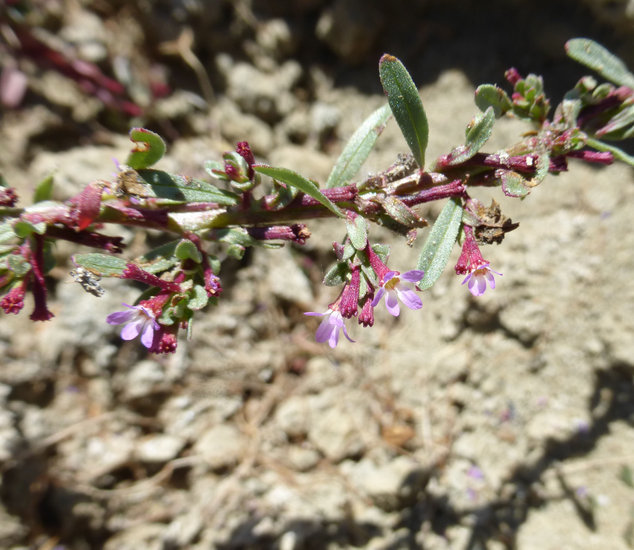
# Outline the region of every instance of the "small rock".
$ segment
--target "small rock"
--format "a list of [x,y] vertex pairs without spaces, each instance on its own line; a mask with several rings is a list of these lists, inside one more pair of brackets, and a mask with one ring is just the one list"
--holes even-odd
[[149,463],[164,463],[176,458],[186,443],[182,438],[172,435],[159,434],[151,436],[143,440],[137,447],[135,453],[138,460]]
[[277,408],[276,415],[276,420],[281,429],[290,437],[293,438],[304,436],[307,432],[309,425],[309,417],[310,409],[306,398],[301,396],[292,396],[287,399]]
[[383,465],[376,465],[372,460],[365,458],[357,463],[349,462],[342,464],[342,469],[348,470],[351,482],[372,499],[375,505],[386,511],[394,511],[415,502],[421,490],[423,490],[429,478],[429,473],[416,462],[405,456],[400,456]]
[[239,462],[243,456],[246,446],[246,438],[235,426],[228,424],[220,424],[211,428],[203,434],[194,446],[194,451],[201,454],[204,459],[211,469],[217,470],[233,466]]
[[324,11],[317,24],[316,31],[317,36],[323,41],[339,56],[347,63],[354,64],[362,62],[376,40],[383,25],[384,18],[378,8],[363,0],[335,0],[331,8]]
[[0,463],[11,458],[19,446],[21,439],[20,435],[14,426],[14,415],[11,411],[4,409],[0,409]]
[[226,100],[221,100],[218,105],[214,110],[214,114],[218,122],[222,135],[232,144],[241,141],[247,140],[254,154],[258,155],[267,156],[275,145],[274,134],[268,125],[256,116],[244,113],[237,109],[233,102]]
[[310,117],[311,133],[317,137],[321,141],[334,131],[340,122],[341,114],[338,107],[318,101],[311,106],[310,113]]
[[366,446],[363,435],[368,436],[374,431],[378,431],[376,424],[372,419],[363,400],[350,395],[348,390],[345,395],[339,388],[333,388],[321,394],[310,399],[312,421],[309,430],[308,437],[315,447],[331,460],[337,462],[349,457],[357,456],[365,451]]
[[301,66],[295,61],[288,61],[279,66],[275,72],[265,73],[246,63],[242,62],[234,63],[228,56],[222,55],[217,60],[219,69],[224,73],[227,80],[227,96],[234,101],[242,110],[270,123],[276,122],[296,108],[297,102],[291,91],[299,79],[302,73]]
[[283,249],[276,252],[275,262],[270,262],[267,274],[267,285],[271,290],[274,295],[288,302],[296,304],[304,308],[308,308],[314,302],[314,297],[309,280],[304,271],[300,267],[297,261],[293,256],[290,247],[284,247]]
[[145,550],[163,550],[162,535],[165,530],[165,525],[154,523],[143,523],[124,530],[116,534],[107,540],[104,546],[104,550],[137,550],[141,548]]
[[289,448],[287,456],[289,464],[296,470],[302,472],[310,470],[316,466],[320,459],[319,453],[313,449],[303,447],[294,445]]
[[176,518],[168,525],[163,535],[163,548],[184,548],[189,546],[199,534],[203,527],[203,523],[201,511],[194,508],[191,512]]

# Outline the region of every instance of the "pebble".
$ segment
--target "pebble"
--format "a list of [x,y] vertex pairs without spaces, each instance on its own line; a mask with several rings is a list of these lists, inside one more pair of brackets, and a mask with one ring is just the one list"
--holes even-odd
[[245,436],[234,426],[230,424],[219,424],[204,432],[194,446],[194,452],[199,453],[212,470],[217,470],[233,466],[239,462],[243,457],[247,442]]
[[141,441],[135,450],[135,455],[138,460],[149,463],[164,463],[176,458],[184,446],[186,442],[183,438],[172,435],[159,434],[150,436]]

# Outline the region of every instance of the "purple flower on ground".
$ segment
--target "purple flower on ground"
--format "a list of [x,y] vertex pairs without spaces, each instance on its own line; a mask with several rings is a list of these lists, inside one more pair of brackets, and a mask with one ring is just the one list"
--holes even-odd
[[122,304],[130,310],[115,312],[107,316],[106,320],[108,324],[115,325],[126,323],[122,329],[120,337],[124,340],[132,340],[141,334],[141,342],[147,349],[152,346],[155,331],[159,330],[159,325],[154,316],[151,310],[143,306],[131,306],[127,304]]
[[329,346],[334,349],[338,343],[340,330],[343,330],[344,336],[351,342],[355,342],[350,337],[347,332],[342,315],[338,310],[329,309],[325,313],[311,312],[306,312],[305,315],[314,316],[325,316],[316,332],[315,338],[318,343],[328,342]]
[[467,283],[469,291],[476,297],[483,295],[487,287],[487,280],[491,289],[495,289],[495,283],[494,274],[502,277],[502,274],[491,269],[488,262],[485,262],[478,267],[472,270],[465,278],[462,284]]
[[371,306],[376,307],[384,295],[386,295],[385,303],[388,311],[391,315],[396,316],[400,314],[399,300],[410,309],[415,310],[422,308],[422,301],[419,296],[415,293],[413,287],[424,277],[424,272],[420,270],[411,270],[401,274],[395,271],[390,271],[385,274],[381,286],[377,291]]

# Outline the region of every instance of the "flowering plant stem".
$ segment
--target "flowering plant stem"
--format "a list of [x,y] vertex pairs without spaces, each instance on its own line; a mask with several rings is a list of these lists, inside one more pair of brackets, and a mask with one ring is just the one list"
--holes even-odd
[[[480,111],[467,125],[464,142],[425,167],[429,128],[420,95],[401,61],[390,55],[383,55],[378,68],[389,105],[374,111],[352,136],[323,187],[291,170],[257,163],[246,140],[218,161],[207,161],[204,168],[213,181],[193,179],[151,168],[165,153],[165,143],[157,134],[139,127],[129,133],[135,146],[114,181],[89,182],[81,192],[63,202],[51,201],[51,180],[39,184],[32,206],[16,208],[17,192],[0,181],[0,305],[6,314],[20,312],[27,289],[33,294],[35,307],[31,319],[42,321],[53,317],[46,304],[45,275],[54,265],[50,244],[62,239],[103,252],[74,254],[72,277],[97,298],[104,292],[97,281],[104,276],[135,280],[148,287],[138,302],[108,316],[107,323],[122,326],[122,339],[139,339],[151,352],[168,353],[176,350],[179,328],[190,334],[195,312],[222,298],[218,250],[224,248],[227,255],[240,258],[249,246],[276,247],[290,241],[301,246],[311,234],[304,222],[319,218],[338,218],[346,228],[341,242],[332,243],[336,260],[324,277],[324,285],[342,287],[339,295],[323,313],[307,312],[323,318],[315,338],[335,348],[341,331],[352,342],[344,323],[355,316],[363,327],[374,325],[374,310],[383,300],[390,314],[400,315],[399,301],[409,309],[418,310],[424,303],[417,293],[432,286],[443,272],[456,242],[461,245],[461,255],[454,269],[473,296],[481,296],[502,274],[492,268],[480,250],[483,245],[499,243],[519,225],[503,215],[495,200],[487,207],[470,194],[479,187],[498,187],[506,196],[524,198],[548,176],[567,171],[569,159],[603,165],[617,160],[634,166],[633,157],[602,140],[624,140],[634,137],[634,76],[606,50],[588,39],[569,41],[569,54],[612,81],[599,85],[592,77],[583,77],[552,112],[539,75],[522,76],[513,68],[504,74],[513,91],[509,94],[497,85],[485,84],[476,89],[475,101]],[[389,248],[371,241],[370,223],[380,224],[406,237],[410,246],[427,223],[416,206],[441,199],[447,203],[431,229],[418,259],[402,273],[389,265]],[[360,180],[353,181],[392,112],[411,151],[384,170]],[[137,258],[121,258],[125,245],[122,238],[100,232],[104,224],[159,230],[175,238]],[[525,121],[531,128],[518,142],[496,152],[483,151],[498,118],[510,115]]]

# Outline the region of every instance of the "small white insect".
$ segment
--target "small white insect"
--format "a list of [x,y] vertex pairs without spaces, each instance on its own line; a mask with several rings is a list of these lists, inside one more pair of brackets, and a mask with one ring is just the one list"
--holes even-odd
[[102,286],[97,282],[102,278],[79,265],[74,270],[70,271],[70,275],[76,282],[80,284],[85,291],[97,297],[101,297],[105,292]]

